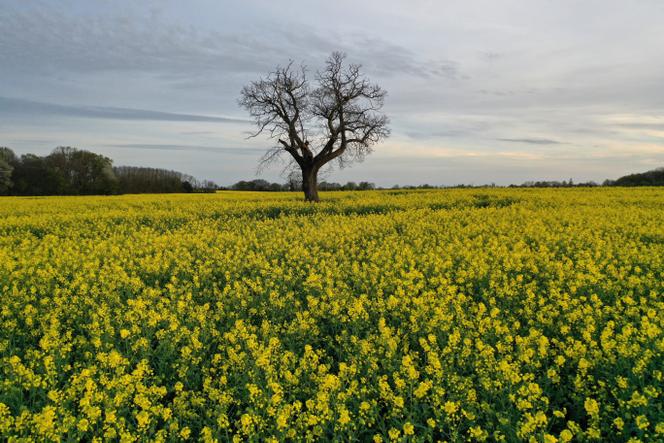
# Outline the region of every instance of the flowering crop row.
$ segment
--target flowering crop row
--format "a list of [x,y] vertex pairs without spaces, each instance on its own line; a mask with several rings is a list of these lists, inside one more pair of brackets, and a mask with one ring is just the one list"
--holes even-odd
[[395,191],[323,194],[323,202],[313,206],[288,193],[97,197],[9,198],[0,199],[0,438],[13,440],[228,441],[336,440],[341,441],[664,441],[664,191],[614,189]]

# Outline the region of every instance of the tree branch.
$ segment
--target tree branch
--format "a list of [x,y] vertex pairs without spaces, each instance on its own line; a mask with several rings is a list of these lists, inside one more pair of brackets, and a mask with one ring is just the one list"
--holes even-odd
[[243,87],[239,104],[246,108],[257,125],[257,129],[249,138],[265,133],[277,141],[277,148],[264,158],[264,162],[274,161],[280,153],[287,153],[301,166],[318,168],[337,158],[343,164],[361,158],[370,152],[373,145],[389,135],[388,120],[381,112],[386,94],[382,88],[370,82],[362,75],[360,65],[352,64],[345,65],[345,55],[336,51],[328,59],[324,68],[316,74],[317,88],[310,90],[305,68],[294,69],[292,61],[283,68],[278,68],[266,77]]

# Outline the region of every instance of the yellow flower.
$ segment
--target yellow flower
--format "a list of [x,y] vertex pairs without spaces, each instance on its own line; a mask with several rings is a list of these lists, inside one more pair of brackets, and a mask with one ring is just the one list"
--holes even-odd
[[108,360],[109,366],[113,368],[118,366],[122,363],[123,359],[121,354],[115,350],[112,350],[108,355]]
[[479,426],[475,426],[470,428],[469,433],[473,440],[478,441],[484,441],[488,438],[488,433]]
[[287,427],[290,414],[288,410],[284,410],[280,413],[279,413],[276,420],[277,428],[281,430],[285,429]]
[[659,435],[664,435],[664,422],[660,422],[656,425],[655,430],[656,434]]
[[147,426],[149,424],[150,418],[149,414],[145,411],[144,410],[139,412],[135,415],[139,428],[143,428]]
[[59,402],[62,397],[60,392],[57,390],[50,390],[47,395],[48,398],[55,403]]
[[343,407],[340,411],[338,420],[340,424],[344,425],[348,424],[351,420],[350,414],[348,410],[344,408]]
[[420,382],[418,386],[414,392],[414,394],[417,398],[421,398],[425,396],[431,387],[431,382],[427,381],[422,381],[424,382]]
[[643,430],[647,429],[650,423],[649,422],[646,416],[642,415],[640,415],[636,417],[636,424],[639,429]]
[[43,434],[47,434],[54,430],[54,423],[56,416],[56,410],[53,406],[48,406],[43,409],[41,413],[36,415],[34,419],[36,425],[38,433]]
[[594,417],[598,415],[599,413],[599,405],[597,401],[588,397],[584,402],[584,407],[586,411],[590,416]]
[[406,422],[403,426],[403,431],[405,435],[413,435],[414,433],[414,427],[410,422]]
[[248,432],[251,428],[253,421],[251,415],[245,413],[241,416],[240,420],[242,428],[244,432]]
[[564,429],[560,434],[560,441],[564,442],[568,442],[572,440],[573,439],[573,435],[571,431],[567,429]]
[[454,402],[450,401],[446,401],[443,407],[443,410],[449,415],[453,415],[458,409],[458,405]]
[[590,439],[597,440],[601,438],[601,434],[600,430],[594,427],[592,427],[587,430],[587,435]]
[[84,432],[88,430],[89,428],[89,422],[87,419],[83,418],[84,419],[79,420],[77,424],[77,428],[81,431]]

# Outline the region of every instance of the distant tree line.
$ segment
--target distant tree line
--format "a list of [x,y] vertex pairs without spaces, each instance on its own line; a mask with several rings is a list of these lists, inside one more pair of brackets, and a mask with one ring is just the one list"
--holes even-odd
[[[23,154],[19,157],[10,148],[0,147],[0,195],[104,195],[134,193],[168,193],[213,192],[218,189],[228,189],[242,191],[302,191],[301,174],[291,174],[285,183],[272,183],[262,179],[240,181],[227,188],[218,187],[213,181],[200,181],[189,175],[175,171],[155,168],[126,166],[113,167],[111,159],[89,151],[68,147],[58,147],[48,155]],[[605,180],[601,185],[593,181],[574,183],[572,179],[560,181],[529,181],[508,187],[536,188],[592,187],[599,186],[664,186],[664,168],[659,168],[647,172],[627,175],[615,180]],[[322,181],[317,185],[320,191],[356,191],[378,189],[374,183],[363,181],[358,183],[350,181],[345,184]],[[473,185],[437,186],[424,184],[415,186],[407,185],[403,186],[395,185],[391,189],[485,188],[497,185]]]
[[567,180],[569,181],[529,181],[525,182],[520,185],[510,185],[510,187],[524,187],[528,188],[532,187],[543,188],[556,188],[579,187],[596,187],[601,185],[593,181],[574,183],[572,179]]
[[[296,180],[291,178],[285,183],[268,182],[268,181],[261,179],[250,180],[248,181],[242,180],[232,185],[227,189],[242,191],[302,191],[302,184],[301,180]],[[350,181],[345,184],[333,182],[323,182],[318,183],[318,190],[323,191],[345,191],[368,190],[376,189],[375,183],[363,182],[358,183]]]
[[[601,185],[593,181],[577,183],[573,183],[572,179],[560,182],[556,181],[530,181],[524,183],[518,187],[585,187],[608,186],[664,186],[664,167],[641,173],[631,174],[619,178],[615,180],[608,179],[603,181]],[[510,185],[512,188],[516,185]]]
[[376,189],[375,184],[370,182],[364,181],[358,183],[350,181],[343,185],[335,182],[328,182],[324,181],[320,182],[318,187],[320,190],[331,191],[358,191],[371,190]]
[[246,191],[285,191],[289,190],[287,184],[273,183],[267,181],[262,179],[257,179],[255,180],[242,180],[237,182],[229,187],[227,188],[231,190]]
[[614,181],[606,180],[604,185],[613,186],[664,186],[664,167],[645,172],[627,175],[620,178]]
[[212,192],[219,188],[214,182],[206,180],[200,181],[192,176],[175,171],[155,168],[126,166],[120,166],[118,167],[113,167],[113,171],[118,181],[118,193],[176,193],[183,192],[187,193],[196,192]]
[[[506,187],[513,188],[560,188],[583,187],[616,186],[664,186],[664,167],[643,173],[627,175],[616,180],[605,180],[602,184],[592,181],[581,182],[575,183],[573,179],[558,181],[527,181],[521,184],[511,184]],[[297,176],[290,175],[286,183],[269,182],[263,179],[247,180],[240,181],[224,189],[243,191],[301,191],[301,180],[297,180]],[[374,183],[363,181],[358,183],[350,181],[344,184],[323,181],[318,184],[318,189],[322,191],[355,191],[379,189],[386,189],[388,188],[377,187]],[[484,188],[503,187],[492,183],[483,185],[461,184],[450,186],[440,186],[427,184],[415,185],[393,185],[389,190],[444,189]]]
[[[559,188],[582,187],[617,186],[664,186],[664,168],[658,168],[647,172],[627,175],[615,180],[605,180],[600,184],[594,181],[579,182],[575,183],[572,179],[559,181],[547,181],[543,180],[535,181],[527,181],[521,184],[513,184],[506,186],[510,188]],[[457,188],[484,188],[501,187],[492,183],[480,185],[462,184],[451,186],[438,186],[426,184],[414,186],[410,185],[401,186],[395,185],[390,189],[434,189]]]
[[216,190],[217,186],[213,182],[205,181],[201,182],[190,176],[174,171],[152,168],[124,166],[113,168],[111,159],[89,151],[68,147],[58,147],[45,157],[32,154],[24,154],[19,157],[10,148],[0,147],[0,195],[106,195],[128,193],[206,192]]

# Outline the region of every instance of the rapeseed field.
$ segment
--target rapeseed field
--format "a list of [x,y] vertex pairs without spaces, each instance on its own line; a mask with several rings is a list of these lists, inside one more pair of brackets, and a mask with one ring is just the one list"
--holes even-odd
[[664,441],[664,189],[630,188],[544,190],[492,189],[324,193],[320,205],[301,203],[299,194],[223,192],[207,195],[17,198],[0,198],[0,439],[14,441],[424,441],[503,441],[507,442]]

